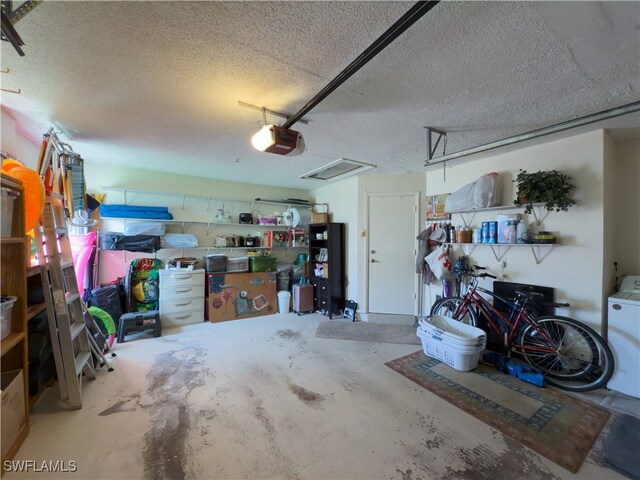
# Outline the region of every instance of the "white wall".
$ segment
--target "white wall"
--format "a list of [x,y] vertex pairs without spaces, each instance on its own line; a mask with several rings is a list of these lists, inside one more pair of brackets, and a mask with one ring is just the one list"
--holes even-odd
[[[348,281],[346,292],[347,297],[358,302],[358,315],[366,314],[365,307],[365,301],[368,284],[366,276],[367,246],[367,218],[365,207],[367,193],[418,192],[420,200],[420,217],[422,226],[424,217],[425,179],[425,173],[412,173],[410,174],[384,175],[362,175],[322,186],[311,191],[311,196],[316,202],[328,202],[332,216],[332,221],[348,223],[346,243],[347,247],[346,266]],[[416,277],[415,272],[411,271],[406,274]],[[414,236],[412,232],[406,232],[407,235]]]
[[615,165],[613,169],[613,188],[607,191],[612,199],[612,215],[614,219],[613,229],[613,260],[618,263],[618,274],[620,281],[624,275],[640,275],[640,140],[622,142],[616,146]]
[[345,223],[345,274],[346,288],[345,292],[346,298],[358,302],[357,285],[358,285],[357,276],[358,226],[358,177],[353,176],[343,180],[325,184],[311,191],[310,195],[316,203],[328,203],[331,222]]
[[[617,218],[615,210],[615,194],[616,172],[618,156],[617,147],[610,135],[605,130],[604,134],[603,167],[603,252],[602,289],[601,293],[602,301],[602,305],[606,307],[608,296],[615,292],[616,287],[615,282],[615,242]],[[607,314],[607,308],[603,308],[603,314],[602,333],[605,338],[608,331]]]
[[[232,214],[233,223],[238,221],[237,215],[242,212],[251,212],[251,201],[256,198],[271,199],[308,198],[308,191],[280,188],[244,183],[231,182],[120,167],[114,168],[85,162],[85,174],[88,193],[106,193],[103,202],[107,204],[125,203],[123,193],[110,191],[101,187],[116,187],[159,192],[155,194],[127,193],[127,204],[138,205],[168,206],[175,220],[206,222],[214,222],[216,210],[223,207]],[[241,235],[260,235],[267,229],[227,225],[213,225],[209,232],[206,225],[196,225],[185,223],[184,228],[180,225],[168,225],[167,232],[194,234],[198,239],[199,247],[213,246],[216,235],[236,234]],[[100,257],[99,283],[109,282],[125,274],[127,265],[135,258],[153,255],[116,251],[102,251]],[[164,259],[182,256],[201,258],[208,252],[202,249],[167,249],[157,253],[157,258]],[[298,253],[307,251],[303,249],[274,249],[273,254],[280,260],[291,262],[295,260]],[[123,231],[123,220],[103,219],[101,225],[104,231]],[[268,216],[287,207],[271,204],[255,204],[253,208]],[[209,203],[206,199],[164,195],[160,192],[170,192],[198,196],[207,196],[216,199]],[[218,251],[212,250],[208,253],[222,253],[239,257],[243,251]],[[273,226],[275,230],[286,228]]]
[[14,158],[20,161],[26,166],[35,170],[40,149],[41,146],[31,141],[18,132],[15,119],[3,108],[1,109],[0,136],[0,145],[3,151],[9,154]]
[[[540,264],[536,264],[530,247],[513,247],[505,254],[506,268],[501,269],[489,247],[476,246],[471,253],[471,263],[485,266],[502,280],[555,287],[557,300],[571,303],[570,309],[558,309],[557,313],[571,316],[590,324],[599,332],[602,321],[604,240],[603,183],[604,132],[600,130],[475,161],[453,161],[447,167],[447,181],[443,181],[442,166],[430,168],[427,173],[427,195],[452,192],[486,173],[497,171],[502,181],[502,205],[511,205],[515,196],[513,179],[520,168],[530,171],[556,169],[571,176],[576,186],[574,197],[578,203],[567,212],[543,214],[542,224],[537,226],[530,214],[527,221],[533,231],[548,230],[556,234],[560,245],[550,250],[541,250],[542,255],[549,254]],[[477,227],[481,221],[494,220],[498,212],[476,213],[472,223]],[[440,284],[434,284],[429,290],[432,301],[441,291]],[[462,223],[455,213],[452,222],[456,225]],[[461,247],[456,247],[457,253],[461,254]],[[485,287],[492,288],[487,281]]]

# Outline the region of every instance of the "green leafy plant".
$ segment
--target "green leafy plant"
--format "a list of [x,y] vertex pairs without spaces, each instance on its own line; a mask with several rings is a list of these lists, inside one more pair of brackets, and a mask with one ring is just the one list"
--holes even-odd
[[570,177],[556,170],[544,171],[539,171],[534,173],[530,173],[521,169],[513,182],[517,184],[517,197],[513,203],[517,206],[525,206],[524,212],[528,214],[532,213],[534,204],[542,204],[549,211],[568,211],[568,208],[577,203],[571,197],[571,192],[575,187]]

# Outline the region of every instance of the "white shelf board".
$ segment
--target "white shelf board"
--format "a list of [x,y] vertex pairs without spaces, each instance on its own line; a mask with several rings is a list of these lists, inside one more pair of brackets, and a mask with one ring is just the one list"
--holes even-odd
[[[470,255],[473,250],[477,247],[490,247],[494,256],[497,261],[501,261],[509,250],[514,247],[526,247],[530,248],[537,264],[539,264],[549,255],[552,248],[558,246],[558,244],[544,244],[510,243],[498,243],[494,244],[478,243],[445,243],[442,245],[447,245],[453,247],[460,246],[466,255]],[[547,250],[543,255],[542,252],[545,248]]]

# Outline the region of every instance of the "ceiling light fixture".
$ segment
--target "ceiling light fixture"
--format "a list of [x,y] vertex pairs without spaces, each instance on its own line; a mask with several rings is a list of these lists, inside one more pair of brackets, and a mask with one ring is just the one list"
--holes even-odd
[[260,151],[289,156],[294,156],[299,155],[304,152],[306,148],[303,135],[299,132],[275,125],[264,125],[251,139],[252,146]]

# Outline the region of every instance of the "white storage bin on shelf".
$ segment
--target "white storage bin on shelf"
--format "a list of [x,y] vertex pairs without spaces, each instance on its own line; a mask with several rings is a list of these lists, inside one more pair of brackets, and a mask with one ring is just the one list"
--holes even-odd
[[486,333],[478,328],[458,322],[450,318],[441,316],[433,316],[419,321],[420,325],[417,330],[417,335],[421,339],[425,355],[432,357],[460,371],[469,371],[477,366],[480,356],[486,345]]
[[227,272],[233,273],[238,272],[248,272],[249,268],[249,258],[246,256],[242,257],[227,258]]
[[12,327],[12,312],[14,303],[17,301],[17,297],[13,296],[9,296],[5,297],[3,296],[1,304],[1,312],[0,335],[0,339],[4,339],[6,337],[11,333]]
[[227,269],[228,256],[221,254],[209,254],[204,257],[205,263],[205,268],[208,273],[212,273],[225,272]]
[[1,237],[11,237],[14,204],[14,200],[20,193],[12,189],[2,187],[1,190],[2,197],[1,206]]

